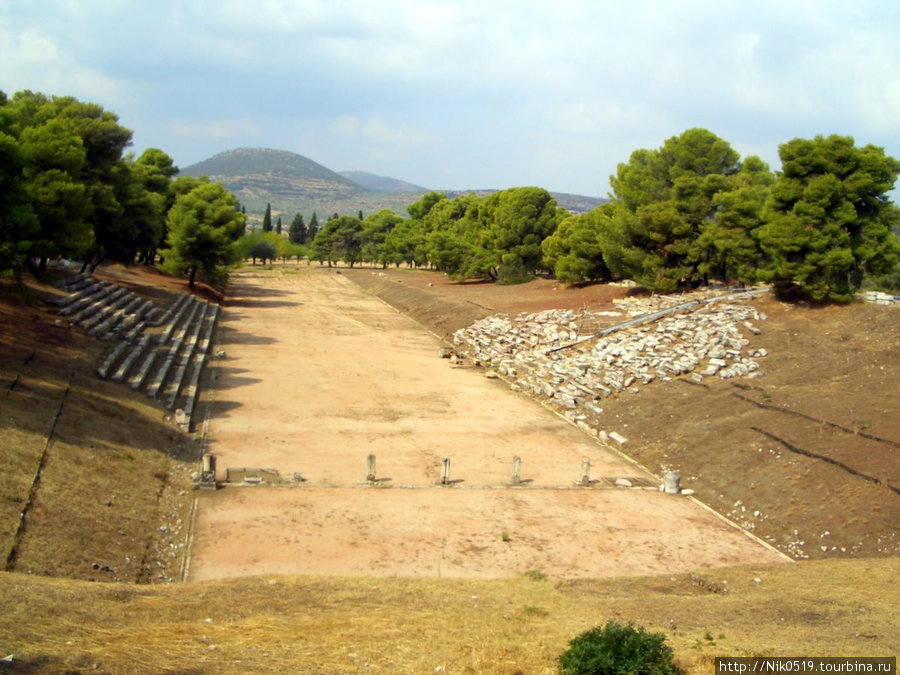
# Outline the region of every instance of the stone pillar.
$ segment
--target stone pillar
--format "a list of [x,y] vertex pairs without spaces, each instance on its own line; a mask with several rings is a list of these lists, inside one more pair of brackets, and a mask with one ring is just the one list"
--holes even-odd
[[367,457],[367,464],[366,481],[371,483],[376,481],[375,467],[376,463],[376,459],[374,454],[369,454]]
[[581,465],[581,469],[580,484],[586,486],[590,484],[590,469],[591,467],[589,459],[583,458]]
[[664,489],[667,494],[678,494],[681,492],[680,483],[680,473],[677,471],[666,471],[664,478]]
[[521,458],[518,456],[514,456],[512,464],[512,474],[510,484],[515,485],[519,485],[521,482]]
[[441,474],[441,484],[448,484],[450,480],[450,457],[442,457]]
[[203,489],[216,489],[215,466],[215,458],[212,454],[204,453],[201,458],[201,466],[199,487]]

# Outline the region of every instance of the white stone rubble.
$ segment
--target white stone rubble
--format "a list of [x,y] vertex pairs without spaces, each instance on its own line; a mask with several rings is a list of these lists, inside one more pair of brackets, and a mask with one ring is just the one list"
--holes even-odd
[[[597,414],[603,410],[594,401],[627,391],[634,392],[655,381],[667,382],[682,375],[699,384],[705,378],[755,377],[759,374],[759,359],[768,355],[764,348],[751,348],[741,329],[754,336],[762,332],[757,323],[767,318],[748,303],[725,301],[699,305],[665,316],[653,322],[628,326],[599,338],[594,335],[610,323],[609,313],[584,310],[553,310],[516,316],[498,315],[485,318],[455,333],[453,339],[458,351],[483,366],[493,368],[517,389],[551,400],[565,411],[580,409]],[[685,302],[685,298],[658,296],[650,299],[629,298],[619,303],[619,308],[630,316],[639,316]]]

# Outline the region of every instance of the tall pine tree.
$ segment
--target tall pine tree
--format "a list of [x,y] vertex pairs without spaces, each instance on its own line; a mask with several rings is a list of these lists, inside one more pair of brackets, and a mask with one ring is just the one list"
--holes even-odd
[[320,230],[320,226],[318,220],[315,210],[312,214],[307,233],[307,242],[312,242],[316,235]]
[[294,217],[289,227],[288,233],[289,239],[292,244],[303,244],[306,242],[307,234],[307,228],[302,215],[299,211]]
[[262,232],[270,232],[273,230],[271,214],[271,206],[268,202],[267,205],[262,224]]

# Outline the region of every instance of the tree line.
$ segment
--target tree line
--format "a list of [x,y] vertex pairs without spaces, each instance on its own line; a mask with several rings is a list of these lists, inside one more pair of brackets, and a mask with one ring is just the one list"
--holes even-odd
[[307,258],[324,264],[406,265],[441,270],[458,282],[474,278],[514,284],[545,272],[571,284],[631,278],[652,291],[665,292],[717,282],[747,284],[770,282],[781,295],[848,302],[864,283],[887,289],[900,289],[900,210],[888,197],[900,172],[900,163],[872,144],[857,148],[853,138],[835,135],[792,140],[778,147],[782,170],[774,172],[757,156],[742,159],[729,143],[705,129],[690,129],[653,149],[636,149],[610,179],[610,201],[586,214],[574,215],[559,207],[547,191],[538,187],[513,187],[481,197],[469,193],[451,199],[441,192],[429,192],[407,208],[408,218],[386,210],[366,215],[331,215],[321,226],[315,213],[308,224],[298,212],[286,227],[267,204],[261,231],[245,233],[246,214],[232,194],[207,178],[181,177],[170,156],[158,149],[148,149],[138,157],[126,152],[133,134],[98,104],[22,91],[9,98],[0,91],[0,271],[42,270],[50,259],[79,259],[86,270],[106,261],[155,265],[165,272],[216,283],[226,280],[228,270],[243,259]]
[[630,278],[654,292],[667,292],[718,282],[734,284],[771,283],[781,296],[847,302],[864,281],[885,289],[900,289],[900,210],[888,197],[900,172],[900,163],[873,145],[856,147],[853,138],[835,135],[792,140],[778,147],[783,169],[775,173],[757,156],[741,159],[729,143],[705,129],[694,128],[668,140],[659,149],[636,149],[610,178],[611,200],[587,214],[573,215],[558,207],[548,191],[535,187],[512,188],[481,197],[469,194],[450,199],[440,192],[430,192],[408,207],[408,219],[384,210],[366,217],[332,216],[309,243],[308,259],[330,264],[341,261],[352,266],[360,262],[428,267],[446,272],[454,280],[479,278],[514,284],[544,271],[569,284]]
[[223,280],[229,267],[241,260],[238,242],[244,231],[245,216],[235,198],[224,187],[205,178],[176,177],[178,170],[170,156],[156,148],[146,150],[138,157],[124,151],[131,144],[132,132],[118,123],[118,116],[94,103],[86,103],[69,96],[50,96],[25,90],[8,97],[0,90],[0,271],[13,272],[18,278],[28,267],[41,274],[50,260],[62,258],[82,261],[83,270],[108,262],[155,264],[168,273],[186,275],[192,287],[198,275],[212,282]]

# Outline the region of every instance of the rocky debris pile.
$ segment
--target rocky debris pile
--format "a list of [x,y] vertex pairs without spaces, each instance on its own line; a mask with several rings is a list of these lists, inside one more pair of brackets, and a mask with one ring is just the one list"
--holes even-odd
[[860,294],[863,301],[869,303],[886,306],[900,304],[900,295],[894,295],[882,292],[874,291],[868,291]]
[[[765,349],[750,347],[750,341],[744,334],[758,335],[761,331],[754,323],[767,318],[749,304],[723,301],[696,305],[659,318],[651,323],[640,322],[617,329],[605,328],[603,337],[596,337],[598,327],[609,320],[611,312],[595,313],[585,310],[553,310],[510,317],[503,315],[489,317],[455,333],[453,339],[457,349],[480,365],[492,368],[525,392],[551,400],[566,411],[579,407],[595,414],[601,410],[592,402],[627,391],[639,391],[640,387],[655,381],[667,382],[684,375],[697,383],[708,377],[755,377],[759,372],[758,358],[766,356]],[[629,316],[638,316],[661,310],[659,297],[651,299],[628,299],[619,306]],[[684,304],[684,298],[675,298],[673,305]]]

